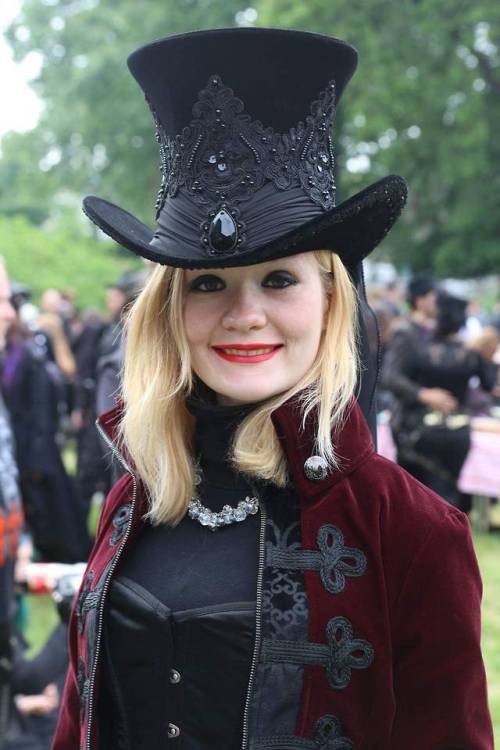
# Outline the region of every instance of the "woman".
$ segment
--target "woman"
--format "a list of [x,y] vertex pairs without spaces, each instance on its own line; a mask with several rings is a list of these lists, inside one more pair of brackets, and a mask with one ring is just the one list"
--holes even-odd
[[[326,748],[492,748],[491,730],[479,644],[480,582],[466,518],[396,467],[376,455],[362,410],[371,416],[372,373],[361,318],[357,324],[356,283],[363,306],[360,262],[392,226],[406,200],[404,181],[390,176],[336,207],[330,129],[339,95],[356,66],[356,50],[341,41],[315,34],[263,29],[232,29],[181,35],[140,48],[128,61],[155,114],[163,171],[155,233],[122,209],[96,198],[86,198],[85,212],[121,244],[159,264],[132,309],[128,325],[122,404],[99,420],[102,431],[127,472],[108,497],[71,626],[71,663],[54,750],[112,748],[258,749]],[[367,368],[357,405],[358,349]]]
[[52,357],[50,342],[44,335],[37,332],[33,335],[20,321],[15,321],[11,327],[2,367],[0,384],[11,417],[16,447],[16,455],[25,517],[37,550],[44,561],[75,562],[85,559],[90,547],[90,542],[76,502],[74,487],[63,464],[57,440],[60,414],[58,408],[61,390],[60,372]]
[[452,504],[464,511],[470,511],[470,497],[461,493],[457,485],[460,473],[470,449],[470,420],[467,401],[471,378],[477,378],[485,391],[491,391],[495,385],[498,366],[483,358],[479,352],[466,348],[458,335],[465,323],[466,301],[442,291],[437,297],[437,309],[436,326],[427,343],[414,351],[409,350],[401,361],[400,375],[414,383],[417,389],[440,389],[447,392],[449,399],[449,408],[445,411],[429,407],[417,401],[407,401],[398,421],[398,461],[405,469]]

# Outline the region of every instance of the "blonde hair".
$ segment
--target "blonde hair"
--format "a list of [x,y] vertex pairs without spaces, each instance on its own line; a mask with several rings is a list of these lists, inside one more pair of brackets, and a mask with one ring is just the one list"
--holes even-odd
[[70,347],[67,340],[62,321],[58,314],[50,312],[43,312],[37,317],[36,322],[37,328],[46,333],[49,337],[53,346],[55,361],[62,373],[68,378],[72,378],[76,373],[76,363]]
[[[193,459],[194,418],[188,412],[185,401],[194,387],[189,348],[183,328],[183,269],[158,265],[128,314],[123,381],[124,414],[120,429],[120,441],[126,448],[147,491],[150,501],[148,516],[153,523],[177,524],[184,516],[194,488]],[[331,468],[338,466],[331,434],[339,428],[355,393],[358,370],[356,338],[357,305],[355,288],[340,258],[331,250],[314,251],[323,279],[328,300],[327,320],[315,362],[298,383],[286,392],[270,398],[245,417],[235,433],[229,458],[236,469],[250,477],[269,481],[280,487],[287,484],[286,458],[272,423],[271,413],[295,395],[300,405],[303,427],[309,414],[314,412],[317,423],[315,453],[323,457]]]

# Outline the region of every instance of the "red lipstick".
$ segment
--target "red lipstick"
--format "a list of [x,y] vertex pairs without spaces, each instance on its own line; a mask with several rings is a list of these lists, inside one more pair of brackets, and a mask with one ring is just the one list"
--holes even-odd
[[[269,344],[257,342],[249,344],[239,344],[217,345],[212,347],[218,356],[227,361],[246,364],[257,363],[270,359],[284,346],[281,344]],[[258,353],[258,350],[265,350]],[[250,352],[257,352],[251,355]],[[241,354],[237,354],[238,350]]]

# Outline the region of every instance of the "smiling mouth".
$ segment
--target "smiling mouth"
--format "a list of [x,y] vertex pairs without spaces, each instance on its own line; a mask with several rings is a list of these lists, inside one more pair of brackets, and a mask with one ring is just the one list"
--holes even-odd
[[240,349],[234,348],[229,348],[215,347],[217,351],[221,351],[227,354],[241,356],[255,356],[269,353],[278,347],[272,346],[270,347],[258,348],[247,350]]
[[276,345],[263,345],[259,346],[253,345],[239,345],[232,347],[228,347],[216,346],[212,347],[216,354],[225,359],[238,362],[251,361],[256,362],[263,361],[273,356],[279,350],[283,347],[283,343]]

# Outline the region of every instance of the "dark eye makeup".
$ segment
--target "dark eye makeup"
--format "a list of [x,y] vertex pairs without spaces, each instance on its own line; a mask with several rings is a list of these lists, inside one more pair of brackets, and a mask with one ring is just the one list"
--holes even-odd
[[[214,274],[203,274],[193,279],[189,284],[189,291],[209,292],[218,291],[226,287],[225,282],[218,276]],[[275,270],[266,275],[262,282],[262,286],[275,289],[283,289],[298,283],[296,276],[291,272],[284,270]]]
[[218,276],[211,274],[203,274],[192,280],[189,285],[189,290],[192,291],[208,292],[217,291],[225,287],[224,283]]

